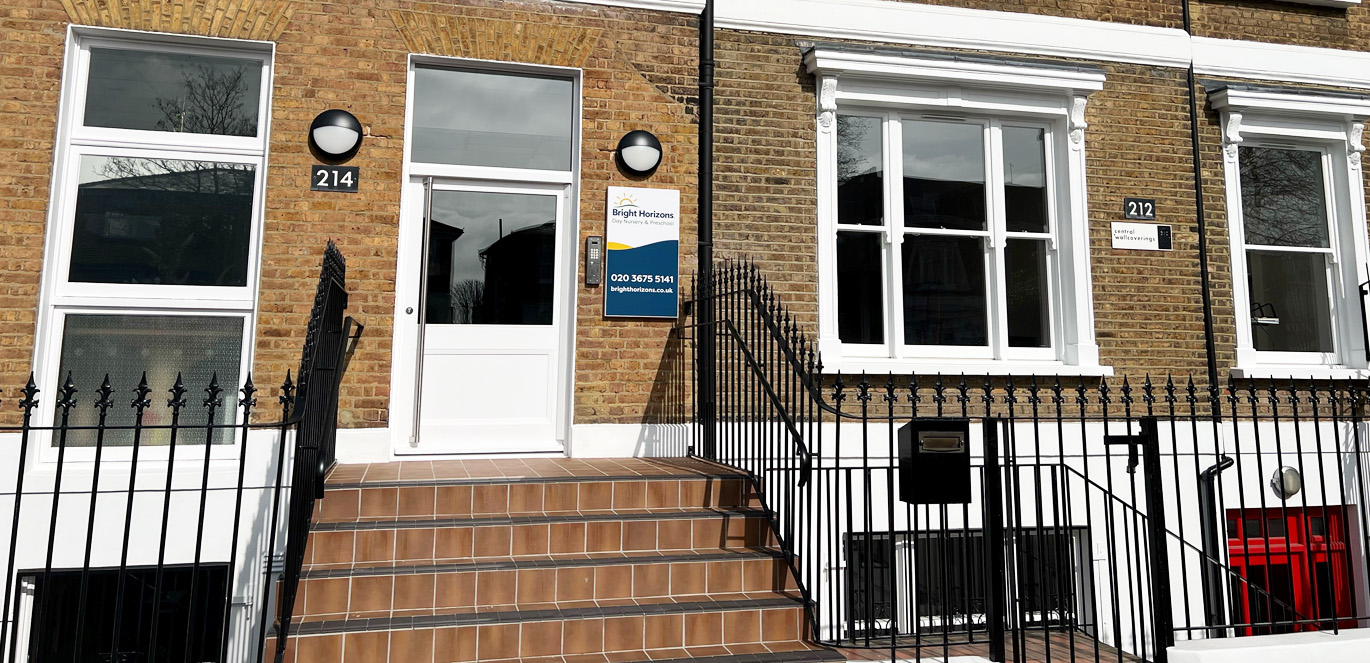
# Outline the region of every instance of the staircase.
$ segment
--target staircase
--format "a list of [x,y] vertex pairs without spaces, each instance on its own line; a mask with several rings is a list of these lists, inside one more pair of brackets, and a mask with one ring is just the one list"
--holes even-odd
[[769,663],[843,661],[843,656],[806,642],[808,622],[789,569],[775,548],[772,532],[744,477],[734,470],[692,459],[514,459],[506,460],[415,462],[339,466],[332,471],[313,525],[285,659],[286,663],[455,663],[517,659],[564,663],[622,663],[687,659],[721,663]]

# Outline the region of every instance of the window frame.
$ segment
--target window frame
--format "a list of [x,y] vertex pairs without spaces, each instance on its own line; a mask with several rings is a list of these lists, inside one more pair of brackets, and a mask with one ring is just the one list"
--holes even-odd
[[[1359,285],[1370,279],[1366,266],[1370,253],[1367,238],[1364,185],[1361,168],[1363,118],[1370,116],[1370,98],[1306,93],[1274,88],[1227,84],[1209,90],[1210,105],[1220,113],[1223,131],[1223,163],[1236,339],[1236,360],[1232,376],[1253,378],[1370,377],[1366,356],[1364,323],[1360,314]],[[1256,350],[1254,343],[1239,159],[1241,146],[1319,152],[1321,157],[1330,249],[1315,251],[1328,254],[1328,289],[1333,341],[1333,352],[1289,352]]]
[[[1000,62],[987,59],[908,54],[818,46],[804,54],[808,70],[817,76],[819,348],[829,366],[839,370],[1107,375],[1113,371],[1098,364],[1098,349],[1094,337],[1084,153],[1084,111],[1089,93],[1103,88],[1104,73],[1093,69]],[[903,345],[902,309],[902,296],[894,286],[898,274],[899,243],[919,230],[902,228],[902,207],[891,204],[903,183],[892,175],[902,171],[902,135],[891,135],[889,117],[926,121],[978,122],[986,126],[987,236],[987,306],[989,342],[986,346]],[[1023,126],[1044,130],[1050,233],[1032,236],[1048,240],[1048,306],[1050,348],[1011,348],[1008,341],[1003,256],[1006,240],[1020,233],[1007,233],[1003,214],[1002,127]],[[882,259],[885,342],[881,344],[844,344],[838,336],[836,233],[840,230],[884,234]],[[884,168],[884,226],[856,226],[837,223],[836,114],[884,118],[882,136]]]
[[[275,45],[271,42],[215,38],[72,25],[68,27],[47,222],[44,261],[33,358],[35,380],[50,397],[40,400],[35,421],[52,422],[56,413],[55,396],[63,376],[58,375],[66,316],[84,314],[229,316],[243,319],[240,378],[249,373],[255,348],[256,307],[261,268],[274,72]],[[81,159],[87,156],[140,157],[249,164],[255,167],[245,282],[243,286],[195,286],[72,282],[69,277]],[[228,136],[84,126],[92,48],[101,48],[215,56],[261,61],[256,137]],[[236,434],[229,444],[211,446],[212,458],[236,458],[242,451]],[[56,462],[57,451],[46,436],[37,436],[42,462]],[[105,461],[120,461],[131,457],[131,449],[112,447],[104,450]],[[94,460],[94,449],[68,448],[67,460]],[[165,448],[149,447],[141,451],[144,458],[166,458]],[[235,400],[239,385],[224,385],[226,405]],[[117,394],[128,390],[132,385],[115,385]],[[241,412],[235,408],[235,421],[241,420]]]

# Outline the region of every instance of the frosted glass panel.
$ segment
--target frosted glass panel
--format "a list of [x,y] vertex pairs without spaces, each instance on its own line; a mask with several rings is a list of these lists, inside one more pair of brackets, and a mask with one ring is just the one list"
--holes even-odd
[[92,48],[84,120],[84,126],[184,133],[251,137],[257,135],[263,62],[255,60],[175,53],[99,48]]
[[565,79],[447,69],[417,68],[415,72],[412,161],[431,163],[569,171],[571,167],[574,89],[572,80]]
[[[180,422],[187,427],[206,424],[205,390],[215,372],[224,392],[216,423],[232,423],[241,379],[240,367],[244,319],[239,317],[140,315],[77,315],[67,315],[60,362],[60,381],[70,373],[78,392],[69,423],[74,426],[91,426],[98,423],[97,392],[107,372],[115,392],[106,422],[110,425],[134,424],[133,391],[146,371],[152,405],[145,412],[144,425],[170,425],[171,412],[167,404],[178,370],[188,391]],[[72,431],[66,442],[68,446],[93,446],[97,440],[94,431]],[[205,430],[192,428],[179,431],[176,444],[204,444]],[[132,431],[108,431],[104,440],[106,446],[129,446],[133,441]],[[144,432],[140,445],[167,445],[170,439],[168,430],[149,430]],[[214,444],[232,443],[232,430],[215,433]],[[42,385],[49,399],[55,398],[59,385]]]

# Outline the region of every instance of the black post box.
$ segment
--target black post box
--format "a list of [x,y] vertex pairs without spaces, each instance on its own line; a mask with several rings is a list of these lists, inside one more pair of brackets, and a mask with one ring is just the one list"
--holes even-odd
[[913,504],[968,504],[971,500],[969,418],[916,418],[899,429],[899,496],[902,501]]

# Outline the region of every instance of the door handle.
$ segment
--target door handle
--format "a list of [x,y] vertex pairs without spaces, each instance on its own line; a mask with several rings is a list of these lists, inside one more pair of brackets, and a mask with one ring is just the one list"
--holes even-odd
[[411,307],[407,307],[405,311],[407,315],[408,314],[412,315],[414,311],[415,310]]

